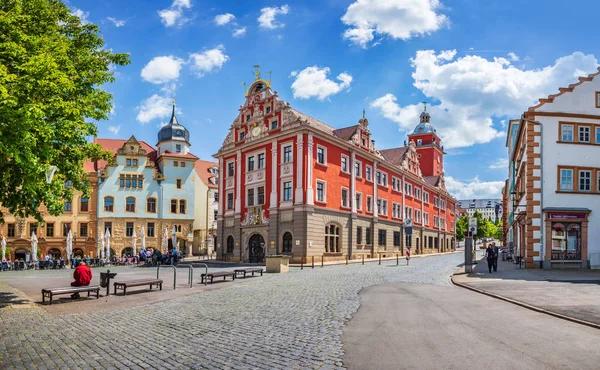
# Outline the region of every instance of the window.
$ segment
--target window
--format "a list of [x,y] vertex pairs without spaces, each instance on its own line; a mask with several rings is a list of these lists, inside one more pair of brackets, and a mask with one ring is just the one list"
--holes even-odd
[[400,232],[398,231],[394,231],[393,234],[393,246],[395,247],[399,247],[400,245]]
[[15,235],[15,225],[13,224],[7,224],[7,236],[10,237],[14,237]]
[[265,167],[265,155],[264,153],[260,153],[259,155],[258,153],[258,169],[261,169]]
[[414,222],[419,223],[421,223],[421,214],[422,216],[421,210],[414,209]]
[[182,179],[176,179],[176,188],[178,189],[182,189]]
[[126,161],[126,166],[129,167],[137,167],[138,165],[138,160],[136,159],[131,159],[127,158]]
[[247,205],[250,207],[254,206],[254,189],[247,189]]
[[239,133],[239,140],[242,141],[245,139],[245,131],[244,133],[243,131]]
[[356,205],[356,209],[360,211],[362,210],[362,194],[360,193],[356,193],[356,199],[355,197]]
[[590,127],[588,126],[580,126],[578,127],[579,131],[579,142],[586,142],[586,143],[590,142]]
[[46,226],[46,237],[54,237],[54,223],[47,223]]
[[357,227],[357,231],[356,242],[358,245],[362,244],[362,227]]
[[429,203],[429,193],[424,191],[423,194],[423,199],[425,203]]
[[386,173],[382,173],[382,185],[386,187],[388,186],[387,175]]
[[150,213],[156,213],[156,198],[148,198],[147,201],[147,212]]
[[126,225],[126,236],[128,237],[132,237],[134,232],[134,223],[132,222],[127,222]]
[[271,129],[276,129],[278,126],[278,122],[279,121],[275,120],[271,122]]
[[373,212],[372,207],[372,198],[371,196],[367,196],[366,201],[366,206],[367,212],[371,213]]
[[348,167],[349,158],[347,156],[343,155],[341,157],[341,171],[347,173],[349,172]]
[[591,175],[592,171],[586,170],[580,170],[579,173],[579,191],[591,191]]
[[283,201],[291,201],[292,199],[292,183],[291,181],[287,181],[283,183]]
[[219,199],[219,194],[218,192],[214,192],[214,201],[218,201]]
[[393,203],[393,210],[392,217],[395,218],[401,219],[402,217],[402,207],[401,205],[397,203]]
[[126,200],[126,212],[135,212],[135,198],[133,197],[127,197]]
[[34,222],[29,224],[29,232],[28,236],[31,236],[31,234],[36,234],[37,236],[37,228],[38,224]]
[[88,235],[88,224],[86,223],[80,223],[79,226],[79,236],[83,237],[87,237]]
[[254,156],[250,156],[248,159],[248,166],[247,171],[253,171],[254,169]]
[[372,239],[371,228],[369,227],[366,228],[365,237],[365,242],[368,246],[369,245],[373,242],[371,242]]
[[155,225],[153,222],[149,222],[148,224],[147,222],[147,237],[154,237],[155,235]]
[[404,190],[406,195],[411,196],[412,196],[412,184],[405,182]]
[[595,130],[595,135],[596,139],[595,140],[596,144],[600,144],[600,127],[596,127]]
[[595,100],[596,106],[596,108],[600,108],[600,92],[596,92]]
[[246,121],[249,121],[251,119],[251,115],[249,114],[247,114],[246,117]]
[[227,239],[227,246],[226,253],[233,253],[234,249],[234,240],[233,236],[229,236]]
[[257,205],[261,205],[265,204],[264,186],[260,186],[262,187],[258,187],[257,190],[258,196]]
[[326,152],[325,148],[318,146],[317,149],[317,162],[320,164],[325,165],[326,163]]
[[180,161],[180,167],[186,167],[186,162],[182,161],[181,163]]
[[439,218],[438,216],[434,216],[433,218],[434,220],[433,219],[434,223],[434,227],[439,227]]
[[106,234],[107,230],[112,236],[112,222],[105,222],[104,225],[104,233]]
[[173,165],[174,167],[178,167],[179,166],[179,162],[177,161],[173,161]]
[[366,175],[365,173],[366,180],[371,181],[372,181],[372,167],[370,166],[366,166]]
[[382,172],[378,171],[376,173],[376,181],[378,185],[381,185],[381,173]]
[[436,195],[434,198],[434,205],[435,207],[439,207],[439,199]]
[[232,210],[233,208],[233,202],[234,198],[233,197],[233,193],[228,193],[227,196],[227,210]]
[[67,212],[71,212],[72,210],[72,202],[70,200],[66,200],[64,204],[64,211]]
[[340,236],[340,230],[339,226],[332,224],[325,226],[325,253],[340,253],[341,249],[339,240]]
[[341,201],[341,205],[343,208],[347,208],[349,207],[348,202],[348,189],[344,188],[342,188],[341,193],[341,197],[342,197]]
[[234,164],[235,163],[231,162],[229,163],[228,164],[228,177],[233,177],[234,175]]
[[382,199],[378,199],[377,201],[378,213],[380,215],[388,216],[387,215],[387,200]]
[[392,178],[392,189],[396,191],[401,192],[402,190],[401,180],[397,178],[393,177]]
[[270,107],[266,107],[266,112],[264,113],[269,114],[270,112],[271,107],[270,109]]
[[177,211],[177,200],[173,199],[171,201],[171,213],[175,213],[176,215]]
[[326,202],[326,191],[325,182],[317,180],[316,184],[317,192],[317,201],[320,202]]
[[405,219],[411,219],[412,221],[412,208],[408,207],[405,207]]
[[420,200],[421,200],[421,189],[415,187],[414,189],[414,193],[415,199]]
[[68,234],[71,229],[71,223],[63,223],[63,236],[68,236]]
[[182,214],[186,214],[186,200],[179,200],[179,213]]
[[283,152],[283,163],[288,163],[292,161],[292,147],[291,145],[289,146],[285,146]]
[[181,153],[182,148],[180,144],[176,144],[176,153]]
[[292,235],[290,232],[286,232],[283,236],[282,251],[284,253],[291,253],[292,251],[293,240]]
[[89,200],[88,198],[83,198],[83,196],[80,200],[80,211],[83,212],[88,212]]
[[383,246],[387,245],[386,244],[386,230],[380,229],[378,231],[378,245]]
[[572,191],[573,189],[573,170],[571,169],[561,169],[560,186],[560,190],[567,191]]
[[355,176],[359,178],[362,177],[361,164],[360,162],[356,161],[354,164],[354,166]]
[[[120,180],[119,184],[120,188],[136,188],[143,189],[143,175],[120,174]],[[176,163],[178,162],[174,162],[174,164]]]

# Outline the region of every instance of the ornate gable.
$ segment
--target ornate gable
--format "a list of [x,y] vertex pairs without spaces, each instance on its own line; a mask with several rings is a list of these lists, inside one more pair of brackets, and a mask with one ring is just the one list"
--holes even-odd
[[414,174],[422,178],[423,178],[420,168],[420,165],[417,152],[415,143],[411,140],[408,146],[408,150],[405,153],[401,162],[400,167],[404,170]]
[[147,156],[147,150],[142,149],[141,145],[133,135],[132,135],[128,141],[124,143],[122,147],[117,150],[117,155],[124,155],[143,156]]

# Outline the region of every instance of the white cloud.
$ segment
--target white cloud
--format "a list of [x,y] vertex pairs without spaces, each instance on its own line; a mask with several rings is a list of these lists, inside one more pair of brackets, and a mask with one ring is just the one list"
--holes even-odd
[[519,61],[520,59],[514,52],[510,52],[506,55],[508,55],[509,59],[513,62]]
[[235,29],[232,35],[232,36],[236,38],[241,37],[243,37],[246,33],[246,27],[242,27],[244,28]]
[[89,15],[89,12],[85,12],[80,9],[76,8],[72,8],[71,14],[78,17],[83,25],[89,24],[90,23],[88,19]]
[[186,17],[183,10],[191,8],[191,4],[190,0],[174,0],[171,6],[168,8],[158,11],[158,13],[161,18],[162,23],[167,27],[180,26],[184,24],[190,20]]
[[338,93],[343,90],[349,89],[353,77],[345,72],[338,74],[337,79],[341,82],[336,82],[327,78],[330,71],[329,67],[320,68],[316,66],[308,67],[301,71],[293,71],[290,76],[296,78],[291,86],[294,98],[304,99],[308,99],[312,97],[316,97],[321,101],[330,96]]
[[[468,55],[455,59],[456,51],[444,51],[437,54],[431,50],[420,50],[411,61],[414,71],[412,75],[415,86],[429,99],[441,102],[437,105],[428,107],[432,122],[447,148],[465,147],[478,143],[486,143],[505,134],[493,127],[493,117],[516,116],[520,114],[539,99],[558,91],[558,88],[577,81],[576,77],[596,71],[599,61],[592,55],[585,55],[579,52],[557,59],[552,65],[539,69],[524,70],[513,66],[506,58],[495,58],[488,60],[476,55]],[[371,102],[371,106],[379,109],[383,116],[398,123],[401,130],[411,130],[417,125],[422,107],[418,105],[400,106],[393,94],[389,93]]]
[[289,8],[287,4],[280,7],[266,7],[261,9],[261,14],[258,19],[259,27],[267,29],[274,29],[284,27],[285,24],[281,23],[276,20],[276,16],[280,15],[284,15],[288,14]]
[[343,37],[351,42],[364,48],[373,40],[375,35],[389,36],[395,39],[407,40],[414,37],[431,33],[448,24],[448,18],[439,12],[442,6],[439,0],[357,0],[349,6],[341,19],[344,24],[351,26],[344,32]]
[[138,112],[136,120],[144,124],[149,122],[155,119],[161,118],[165,118],[169,117],[172,111],[172,103],[171,98],[165,96],[161,96],[154,94],[146,99],[142,101],[141,105],[137,107]]
[[480,181],[478,177],[476,177],[468,182],[463,182],[456,180],[451,176],[447,176],[445,179],[446,188],[455,198],[460,199],[492,198],[501,198],[501,190],[505,183],[504,181],[490,181],[486,182]]
[[121,27],[125,25],[126,22],[123,20],[119,20],[113,17],[107,17],[106,19],[112,23],[117,27]]
[[215,24],[218,26],[222,26],[227,24],[236,18],[235,17],[234,15],[229,13],[224,13],[226,14],[221,14],[216,16],[214,20]]
[[500,158],[491,164],[489,166],[490,169],[507,169],[508,167],[508,158]]
[[194,53],[190,55],[190,59],[191,69],[195,72],[198,77],[203,77],[205,73],[209,73],[221,69],[224,63],[228,62],[229,57],[224,54],[225,49],[223,45],[218,45],[216,48],[204,51],[200,53]]
[[114,126],[112,125],[108,127],[108,130],[116,136],[117,136],[120,129],[120,126]]
[[153,58],[142,70],[140,75],[145,81],[156,84],[161,84],[169,81],[178,79],[180,70],[184,61],[179,58],[172,56],[161,56]]

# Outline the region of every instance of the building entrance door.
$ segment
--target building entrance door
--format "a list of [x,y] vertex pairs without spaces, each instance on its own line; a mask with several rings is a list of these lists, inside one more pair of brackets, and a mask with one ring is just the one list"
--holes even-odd
[[260,263],[264,262],[264,251],[265,243],[263,237],[259,234],[255,234],[250,238],[248,248],[249,246],[249,263]]

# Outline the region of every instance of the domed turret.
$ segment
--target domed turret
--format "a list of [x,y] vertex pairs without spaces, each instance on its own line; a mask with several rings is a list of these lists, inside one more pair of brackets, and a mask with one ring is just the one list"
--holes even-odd
[[183,126],[179,124],[175,114],[175,101],[173,101],[172,116],[169,123],[160,129],[158,133],[158,144],[162,143],[161,142],[173,140],[180,141],[189,142],[190,135],[188,130]]
[[436,133],[436,130],[430,122],[431,116],[430,118],[430,114],[426,111],[426,105],[424,106],[424,110],[420,115],[420,122],[416,127],[413,133],[413,135],[423,134],[428,133]]

